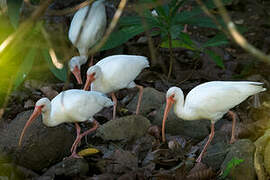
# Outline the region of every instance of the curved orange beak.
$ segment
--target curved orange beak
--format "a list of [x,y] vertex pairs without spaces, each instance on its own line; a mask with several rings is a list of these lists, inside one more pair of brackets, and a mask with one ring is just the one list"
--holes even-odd
[[166,141],[165,136],[165,122],[167,118],[169,112],[172,106],[175,101],[173,98],[174,95],[172,95],[168,98],[167,98],[166,102],[166,106],[164,112],[162,127],[162,141],[164,142]]
[[72,72],[74,75],[78,83],[78,84],[82,84],[81,73],[79,68],[77,67],[79,66],[75,66],[73,71]]
[[87,79],[83,90],[89,90],[89,88],[91,84],[95,79],[95,73],[91,73],[93,74],[87,75]]
[[25,125],[22,132],[20,136],[19,142],[19,146],[21,146],[22,139],[24,135],[26,130],[30,125],[41,113],[41,108],[43,107],[39,106],[35,106],[35,107],[34,111]]

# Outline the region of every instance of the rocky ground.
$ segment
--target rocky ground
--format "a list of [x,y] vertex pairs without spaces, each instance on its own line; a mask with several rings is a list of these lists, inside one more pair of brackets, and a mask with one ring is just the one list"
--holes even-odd
[[[215,136],[202,160],[202,164],[195,161],[207,140],[210,132],[210,122],[206,120],[190,121],[183,121],[170,112],[166,125],[166,135],[167,143],[161,143],[161,124],[166,101],[165,96],[166,90],[173,85],[181,87],[186,95],[194,87],[201,83],[213,80],[250,80],[264,82],[265,86],[269,89],[270,76],[269,67],[265,64],[258,61],[250,55],[232,43],[221,48],[212,48],[224,58],[225,69],[220,68],[207,56],[202,54],[200,60],[195,63],[191,58],[191,52],[183,49],[174,49],[175,62],[172,77],[168,82],[166,78],[166,72],[161,72],[162,66],[168,67],[169,52],[165,49],[158,48],[159,39],[157,37],[154,41],[159,64],[144,70],[136,80],[137,84],[145,85],[140,115],[134,115],[138,97],[136,89],[122,90],[116,93],[119,102],[117,113],[117,119],[112,120],[112,108],[108,108],[99,113],[94,117],[101,125],[96,132],[83,139],[79,147],[79,151],[89,148],[95,148],[100,152],[84,154],[81,159],[73,159],[67,158],[70,154],[70,148],[75,138],[76,133],[73,124],[64,124],[50,129],[42,124],[41,117],[31,125],[25,136],[21,147],[18,147],[18,140],[21,132],[33,109],[35,102],[40,98],[45,96],[51,99],[61,92],[64,86],[68,89],[81,87],[72,82],[64,83],[57,82],[52,75],[44,79],[33,70],[19,90],[13,92],[0,125],[0,179],[36,179],[40,180],[55,179],[91,179],[95,180],[116,179],[122,180],[129,179],[163,179],[167,180],[190,179],[222,179],[222,174],[228,174],[224,179],[248,180],[269,179],[270,170],[269,153],[269,140],[270,134],[267,130],[269,126],[270,96],[267,92],[260,95],[260,106],[255,108],[253,98],[249,99],[232,110],[238,115],[236,129],[237,141],[233,144],[229,143],[231,132],[231,119],[225,116],[215,124]],[[269,28],[269,15],[270,4],[265,1],[258,1],[249,0],[245,3],[236,0],[228,8],[233,19],[249,29],[245,35],[251,43],[269,54],[270,33]],[[120,48],[100,53],[95,60],[113,54],[135,54],[150,57],[147,43],[138,41],[143,34],[138,37],[134,38]],[[205,29],[196,29],[196,27],[188,27],[192,37],[198,41],[210,37],[216,33]],[[81,123],[82,131],[90,128],[91,124]],[[232,165],[232,159],[242,160],[236,165]],[[65,21],[60,21],[67,25],[70,18],[68,15]],[[60,6],[58,0],[51,8]],[[66,1],[67,5],[62,7],[69,6],[70,1]]]

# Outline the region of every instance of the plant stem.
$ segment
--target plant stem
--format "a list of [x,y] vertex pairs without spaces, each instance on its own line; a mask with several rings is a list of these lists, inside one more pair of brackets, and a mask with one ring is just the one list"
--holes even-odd
[[170,77],[172,72],[172,68],[174,59],[173,59],[172,44],[172,40],[171,35],[172,34],[168,33],[169,47],[170,58],[170,62],[169,71],[167,76],[167,80],[169,80]]

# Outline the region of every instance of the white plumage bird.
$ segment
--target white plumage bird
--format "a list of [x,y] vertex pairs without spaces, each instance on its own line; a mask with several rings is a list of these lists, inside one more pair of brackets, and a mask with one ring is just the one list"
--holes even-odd
[[[96,0],[92,5],[90,10],[87,10],[91,7],[89,5],[82,8],[77,11],[74,16],[71,23],[68,36],[73,45],[78,49],[80,56],[76,56],[71,59],[69,63],[69,67],[71,71],[75,76],[79,84],[82,84],[81,76],[80,71],[80,66],[86,63],[88,58],[88,50],[96,44],[102,37],[105,31],[107,22],[106,21],[106,13],[104,3],[103,5],[104,0]],[[91,60],[90,65],[94,64],[93,63],[93,56],[91,56]]]
[[146,57],[142,56],[130,55],[114,55],[105,58],[101,60],[95,65],[89,68],[87,72],[87,78],[84,90],[88,90],[91,84],[91,90],[98,91],[104,93],[112,93],[112,98],[114,102],[113,119],[115,119],[117,102],[114,92],[124,88],[130,88],[139,87],[139,95],[137,107],[136,114],[138,114],[142,95],[143,91],[143,87],[135,84],[134,80],[139,74],[143,69],[149,67],[149,63]]
[[215,122],[222,118],[228,111],[231,116],[233,120],[232,131],[231,144],[235,141],[234,133],[236,118],[234,113],[229,110],[242,102],[250,96],[266,90],[266,89],[262,87],[263,83],[257,82],[251,82],[245,81],[241,82],[225,81],[212,81],[197,86],[190,91],[184,100],[184,95],[182,90],[177,87],[171,87],[167,92],[166,97],[167,101],[166,106],[164,113],[163,119],[162,134],[162,139],[165,143],[165,122],[167,118],[169,110],[174,103],[174,111],[176,115],[184,120],[190,120],[207,119],[211,121],[211,132],[208,140],[201,153],[196,161],[199,162],[201,161],[203,155],[211,141],[214,136],[214,126]]
[[[99,123],[93,119],[94,115],[105,107],[108,107],[113,105],[112,101],[101,93],[93,91],[88,91],[72,89],[72,90],[63,91],[50,101],[48,98],[42,98],[36,102],[34,111],[29,119],[25,125],[20,137],[19,144],[21,146],[22,139],[27,129],[32,122],[42,113],[43,123],[49,127],[53,127],[65,122],[70,123],[75,123],[77,132],[77,137],[72,146],[71,150],[72,154],[71,157],[79,157],[76,153],[76,148],[82,137],[97,129]],[[81,134],[80,133],[80,126],[76,123],[80,122],[89,121],[87,120],[94,122],[94,127]]]

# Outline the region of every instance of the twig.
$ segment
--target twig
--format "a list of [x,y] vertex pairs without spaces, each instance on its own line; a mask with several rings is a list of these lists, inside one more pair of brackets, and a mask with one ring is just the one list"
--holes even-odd
[[225,30],[227,29],[223,28],[214,15],[211,13],[210,12],[204,3],[200,0],[196,0],[196,2],[200,5],[201,9],[205,12],[205,14],[209,16],[217,26],[219,30],[220,30],[229,38],[231,38],[230,34]]
[[[90,12],[91,7],[89,6],[83,20],[82,24],[80,28],[79,33],[74,44],[75,48],[77,45],[77,44],[81,37],[81,35],[83,31],[84,25],[85,27],[86,20]],[[92,4],[93,1],[94,0],[90,0]]]
[[248,43],[248,42],[237,30],[234,24],[231,20],[230,17],[227,12],[223,5],[223,3],[219,0],[214,0],[214,2],[218,9],[222,17],[226,24],[230,34],[235,42],[246,51],[248,52],[260,60],[267,63],[270,63],[270,56],[268,55],[267,55],[252,45]]
[[167,76],[167,80],[169,80],[170,77],[172,72],[173,62],[174,61],[172,49],[172,39],[170,33],[168,33],[169,47],[170,56],[170,60],[169,71]]
[[121,2],[120,2],[117,10],[114,15],[114,16],[110,24],[105,33],[105,34],[98,44],[93,47],[88,53],[88,55],[92,55],[94,54],[105,44],[109,37],[116,25],[120,17],[127,2],[127,0],[121,0]]
[[[58,10],[47,10],[46,13],[47,16],[61,16],[73,13],[80,9],[81,8],[82,8],[92,3],[94,1],[92,0],[87,0],[79,4],[74,6],[74,7]],[[32,5],[29,0],[24,0],[24,4],[25,2],[29,7],[34,8],[36,8],[36,5]]]

